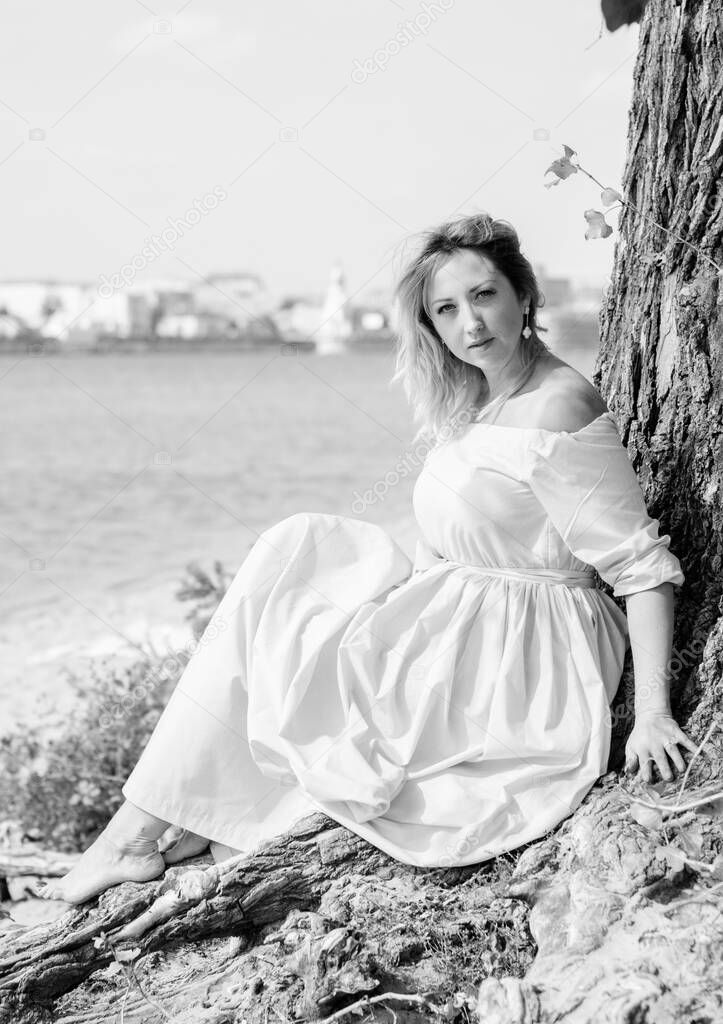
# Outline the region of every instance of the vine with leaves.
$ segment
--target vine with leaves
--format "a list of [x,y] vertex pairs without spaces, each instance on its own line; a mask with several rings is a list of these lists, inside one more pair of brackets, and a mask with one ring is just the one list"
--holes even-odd
[[552,173],[555,177],[550,181],[545,183],[545,188],[551,188],[568,179],[574,174],[581,173],[585,175],[601,188],[601,202],[606,212],[591,208],[583,212],[588,225],[584,235],[587,240],[605,238],[612,234],[613,228],[605,219],[605,214],[627,206],[642,218],[683,244],[693,249],[716,269],[719,276],[723,276],[723,267],[709,256],[699,247],[656,221],[629,200],[624,198],[618,190],[605,186],[592,174],[580,165],[579,160],[573,161],[573,157],[577,157],[576,151],[567,145],[563,144],[564,155],[553,161],[545,171],[545,175]]

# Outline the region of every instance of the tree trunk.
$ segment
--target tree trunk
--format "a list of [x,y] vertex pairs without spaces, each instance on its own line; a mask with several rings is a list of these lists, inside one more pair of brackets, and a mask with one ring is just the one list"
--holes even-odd
[[[709,740],[694,759],[677,809],[673,805],[679,784],[649,788],[611,773],[598,781],[576,812],[549,835],[510,856],[474,868],[419,870],[396,862],[322,815],[313,815],[251,855],[214,868],[199,862],[170,869],[162,880],[110,889],[95,906],[73,911],[51,926],[8,933],[0,944],[0,1023],[58,1019],[70,1024],[117,1020],[189,1024],[298,1019],[463,1020],[465,1012],[486,1024],[615,1024],[636,1020],[695,1022],[720,1020],[723,1003],[723,799],[711,792],[721,785],[720,706],[723,653],[721,550],[721,279],[711,261],[721,264],[723,130],[721,0],[693,3],[650,0],[644,10],[629,129],[629,153],[622,191],[639,211],[624,210],[613,278],[602,315],[602,347],[594,378],[618,421],[653,515],[658,516],[687,575],[676,608],[673,710],[692,738]],[[612,757],[618,763],[632,719],[632,675],[627,665]],[[701,253],[649,224],[643,213],[699,248]]]
[[[720,88],[723,58],[723,5],[720,0],[675,3],[658,0],[648,3],[642,20],[628,135],[628,153],[621,195],[638,209],[622,209],[612,280],[601,315],[601,350],[593,378],[616,418],[647,499],[649,512],[661,520],[661,533],[670,533],[672,550],[681,558],[686,581],[677,593],[671,693],[674,715],[695,734],[703,731],[720,702],[723,667],[723,512],[723,395],[721,275],[712,263],[723,264],[723,93]],[[633,718],[632,673],[628,665],[617,720],[628,726],[617,735],[611,767],[622,765],[623,743]],[[691,244],[686,244],[650,223],[651,219]]]

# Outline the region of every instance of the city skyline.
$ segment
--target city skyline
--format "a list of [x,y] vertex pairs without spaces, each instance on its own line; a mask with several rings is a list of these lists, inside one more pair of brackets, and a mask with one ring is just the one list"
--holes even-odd
[[[380,329],[391,343],[393,320],[391,296],[382,293],[366,300],[349,295],[343,266],[333,264],[325,292],[276,294],[258,274],[238,272],[208,275],[203,281],[160,280],[139,282],[107,280],[99,289],[94,282],[25,281],[0,281],[0,348],[12,343],[36,345],[41,338],[65,348],[96,346],[128,339],[149,343],[164,338],[207,339],[224,337],[267,344],[277,338],[296,340],[315,338],[318,345],[336,348],[352,333],[378,336]],[[580,287],[567,277],[547,277],[541,267],[535,268],[543,297],[542,311],[550,309],[584,318],[596,314],[602,294],[597,288]]]

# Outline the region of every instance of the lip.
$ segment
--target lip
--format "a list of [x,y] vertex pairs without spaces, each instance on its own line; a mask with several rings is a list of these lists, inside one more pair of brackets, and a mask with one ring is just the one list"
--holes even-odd
[[469,348],[478,347],[486,344],[495,339],[491,336],[490,338],[475,342],[474,342],[468,346]]

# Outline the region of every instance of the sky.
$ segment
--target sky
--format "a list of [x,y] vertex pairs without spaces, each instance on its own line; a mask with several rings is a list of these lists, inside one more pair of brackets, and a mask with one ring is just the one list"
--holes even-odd
[[283,0],[114,1],[113,5],[74,0],[59,4],[6,0],[0,46],[0,187],[4,198],[0,280],[102,281],[130,265],[136,282],[167,277],[197,282],[208,273],[257,272],[275,295],[323,293],[335,261],[343,267],[349,293],[361,298],[388,292],[415,234],[453,217],[484,211],[514,224],[527,257],[548,273],[603,286],[612,268],[615,237],[585,241],[585,209],[601,208],[598,186],[580,174],[547,190],[545,170],[566,144],[576,150],[580,164],[606,185],[620,188],[639,27],[631,26],[609,34],[602,24],[599,0],[506,1],[464,0],[318,0],[304,4]]

